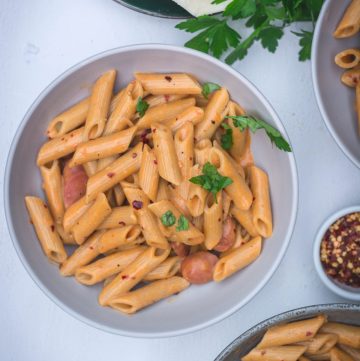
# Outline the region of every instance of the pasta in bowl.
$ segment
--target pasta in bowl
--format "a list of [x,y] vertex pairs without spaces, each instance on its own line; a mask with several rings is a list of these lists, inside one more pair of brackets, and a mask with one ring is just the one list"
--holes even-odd
[[[256,293],[273,273],[285,251],[293,227],[297,200],[296,175],[293,157],[280,121],[254,88],[238,74],[217,61],[192,51],[163,46],[140,46],[116,50],[89,60],[64,76],[48,89],[29,112],[13,146],[7,173],[8,205],[8,218],[15,245],[25,265],[39,284],[60,305],[82,320],[109,331],[138,336],[168,336],[192,331],[217,321],[239,308]],[[207,306],[190,320],[186,315],[199,301]],[[29,158],[23,170],[26,177],[15,177],[25,156]],[[22,149],[26,137],[32,137],[31,149]],[[85,80],[93,84],[88,92],[80,88]],[[170,56],[175,60],[169,69],[166,59]],[[27,222],[20,227],[14,224],[21,218]],[[41,253],[45,254],[59,269],[45,260]],[[286,186],[282,185],[281,177],[288,177]],[[18,196],[21,191],[27,207]],[[32,243],[23,241],[31,235]],[[153,322],[161,314],[161,322]],[[35,159],[42,178],[34,165]],[[234,97],[238,93],[244,94],[241,98]],[[204,70],[206,64],[213,71]],[[133,317],[125,316],[138,311]],[[228,300],[222,299],[228,293]]]

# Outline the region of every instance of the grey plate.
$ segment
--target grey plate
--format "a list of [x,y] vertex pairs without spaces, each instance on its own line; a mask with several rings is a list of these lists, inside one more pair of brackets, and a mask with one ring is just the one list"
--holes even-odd
[[344,304],[326,304],[322,305],[315,305],[297,309],[277,315],[262,322],[250,329],[240,336],[227,346],[215,360],[216,361],[238,361],[252,349],[257,345],[268,328],[281,323],[285,323],[313,317],[322,313],[327,315],[329,320],[334,321],[348,323],[356,325],[360,325],[360,305]]
[[333,38],[332,34],[351,0],[328,0],[325,4],[319,17],[314,36],[312,51],[312,67],[313,81],[317,102],[323,118],[328,129],[336,142],[342,150],[354,164],[360,167],[360,139],[358,135],[357,117],[355,110],[355,90],[347,87],[340,82],[340,77],[343,70],[336,66],[334,62],[334,58],[337,53],[348,48],[360,46],[360,34],[347,39],[337,39]]

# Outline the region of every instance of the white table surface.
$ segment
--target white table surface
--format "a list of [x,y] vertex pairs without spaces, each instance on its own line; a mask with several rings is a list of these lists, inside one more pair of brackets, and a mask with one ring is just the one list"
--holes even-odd
[[[108,360],[182,360],[212,360],[232,340],[250,327],[268,317],[287,310],[307,305],[342,301],[323,286],[315,273],[311,257],[314,235],[322,220],[337,209],[359,203],[360,171],[344,156],[327,131],[317,107],[312,86],[310,62],[302,63],[297,62],[297,40],[288,31],[275,55],[269,54],[256,45],[243,62],[235,64],[235,68],[251,80],[272,103],[286,127],[294,148],[299,173],[300,199],[297,222],[290,246],[281,265],[265,288],[247,305],[227,319],[211,327],[190,335],[165,339],[132,339],[105,333],[84,324],[65,313],[43,294],[30,278],[17,257],[9,236],[2,206],[0,217],[0,360],[72,360],[91,361]],[[44,87],[67,68],[87,57],[107,49],[129,44],[153,42],[182,45],[189,35],[174,29],[177,20],[158,19],[133,12],[109,0],[0,0],[0,151],[1,173],[4,169],[7,155],[14,134],[26,110]]]

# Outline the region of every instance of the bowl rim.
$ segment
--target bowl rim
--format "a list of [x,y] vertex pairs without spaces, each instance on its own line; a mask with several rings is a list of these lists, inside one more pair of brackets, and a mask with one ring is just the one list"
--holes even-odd
[[356,310],[360,312],[360,305],[355,304],[343,303],[330,303],[326,304],[311,305],[293,309],[272,316],[258,323],[243,333],[226,346],[224,350],[216,357],[214,361],[223,361],[226,356],[235,349],[239,347],[241,342],[253,333],[257,328],[261,327],[266,324],[267,327],[273,326],[282,322],[286,322],[289,317],[295,313],[304,313],[304,318],[306,318],[309,313],[323,313],[329,311]]
[[231,67],[207,54],[191,49],[178,46],[152,43],[154,44],[137,44],[113,48],[88,57],[80,61],[66,70],[52,81],[36,98],[26,112],[16,131],[10,147],[6,162],[3,191],[4,195],[5,217],[11,239],[16,252],[24,267],[36,285],[41,289],[43,293],[59,307],[73,317],[86,324],[103,331],[128,337],[151,338],[173,337],[190,333],[203,329],[222,321],[247,304],[268,282],[274,274],[283,259],[293,234],[298,212],[298,175],[294,152],[287,153],[292,177],[291,181],[293,190],[291,212],[291,216],[284,239],[285,241],[282,245],[273,264],[268,270],[264,278],[246,298],[229,309],[206,321],[192,326],[172,331],[150,332],[137,332],[111,327],[83,316],[68,306],[48,289],[40,278],[36,276],[26,258],[15,235],[15,231],[10,210],[11,201],[9,195],[10,181],[10,172],[19,140],[30,117],[39,104],[52,89],[74,72],[90,63],[115,54],[131,51],[152,50],[178,52],[200,58],[230,73],[252,91],[259,101],[263,104],[278,128],[285,136],[291,145],[286,129],[271,104],[259,90],[244,76]]
[[360,168],[360,158],[358,161],[346,147],[344,143],[340,139],[330,121],[330,117],[327,112],[325,105],[321,97],[321,92],[318,79],[317,60],[319,56],[318,47],[320,36],[320,31],[328,9],[332,6],[333,0],[329,0],[325,2],[322,8],[316,24],[313,39],[311,53],[311,64],[312,82],[316,100],[317,105],[320,112],[323,120],[327,128],[333,139],[337,145],[343,153],[356,167]]
[[351,291],[349,287],[345,289],[332,280],[325,272],[320,259],[320,247],[322,239],[327,229],[339,218],[348,214],[356,212],[360,212],[360,206],[348,206],[350,207],[343,208],[333,213],[325,219],[319,228],[317,232],[313,246],[313,259],[316,271],[319,277],[325,286],[333,292],[338,295],[344,298],[354,301],[360,301],[360,289]]

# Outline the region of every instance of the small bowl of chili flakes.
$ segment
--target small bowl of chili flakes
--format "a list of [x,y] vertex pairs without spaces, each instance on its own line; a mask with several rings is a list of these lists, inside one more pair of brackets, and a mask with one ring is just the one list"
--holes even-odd
[[327,287],[335,293],[343,297],[351,300],[360,301],[360,206],[343,209],[337,212],[328,218],[320,228],[315,239],[313,256],[314,256],[315,267],[321,279]]

